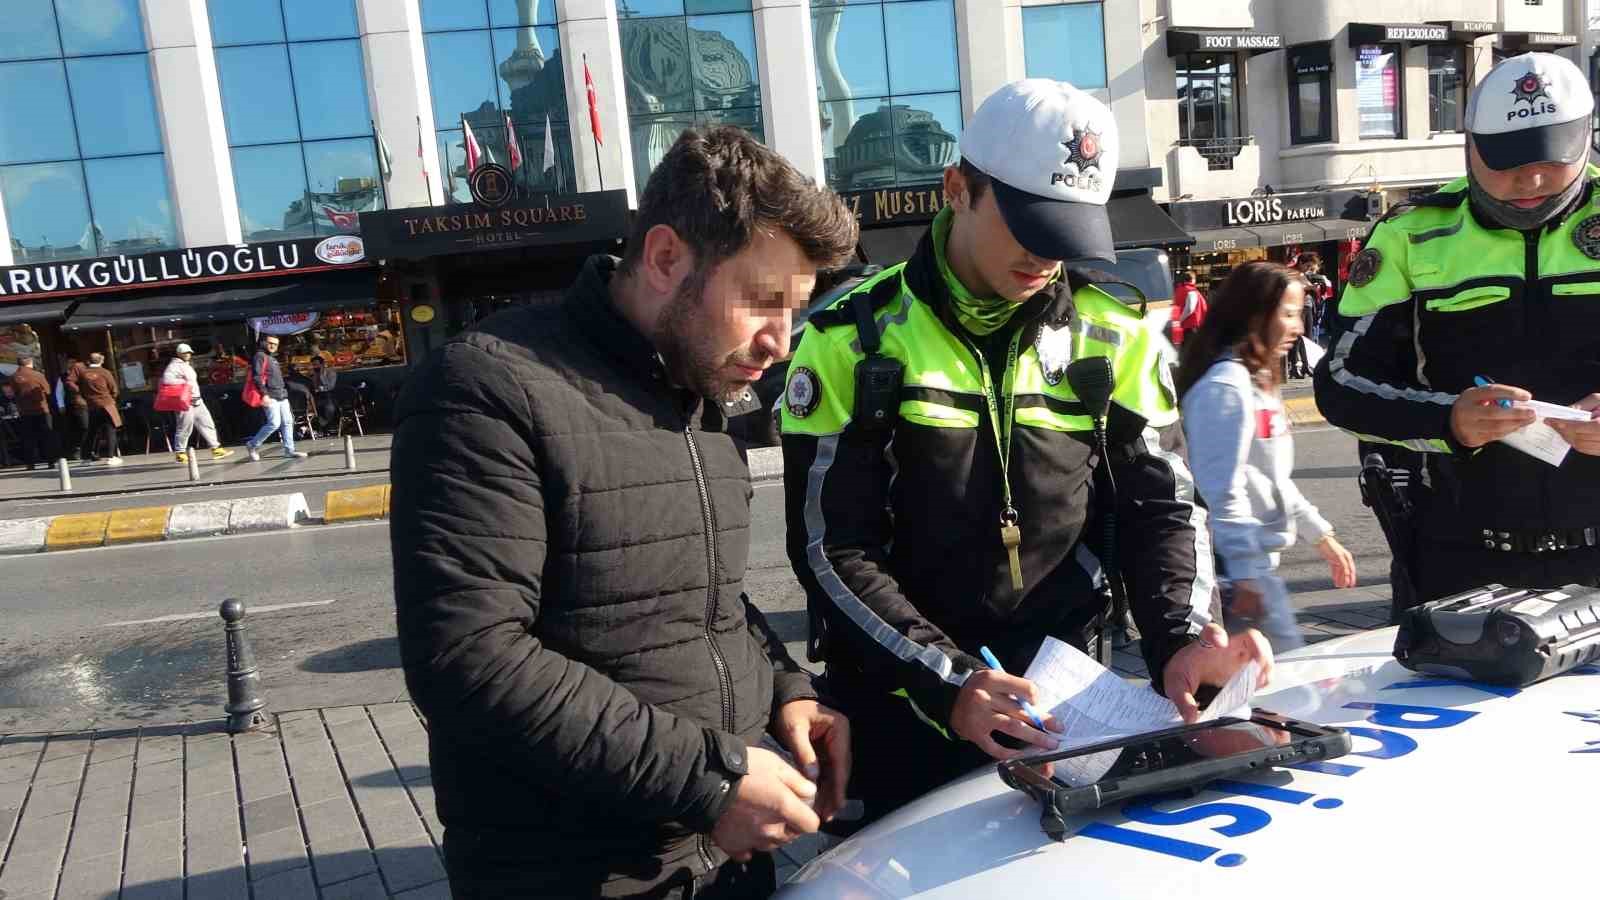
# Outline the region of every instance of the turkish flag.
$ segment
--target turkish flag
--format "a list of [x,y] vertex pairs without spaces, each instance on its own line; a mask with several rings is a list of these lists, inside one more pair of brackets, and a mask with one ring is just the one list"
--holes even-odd
[[469,178],[479,165],[482,155],[482,150],[469,124],[463,119],[464,142],[466,157],[466,167]]
[[585,83],[590,119],[591,129],[597,144],[603,144],[601,125],[597,104],[597,92],[589,68],[585,59],[583,63]]
[[504,116],[507,134],[507,147],[509,167],[513,173],[519,169],[523,161],[523,157],[513,124],[508,113]]
[[324,205],[322,208],[324,213],[336,228],[353,230],[359,228],[359,212],[343,211]]

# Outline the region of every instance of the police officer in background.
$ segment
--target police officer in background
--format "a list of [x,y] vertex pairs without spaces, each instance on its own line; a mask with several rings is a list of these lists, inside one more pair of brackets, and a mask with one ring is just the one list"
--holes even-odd
[[[1084,648],[1109,606],[1101,589],[1103,518],[1112,507],[1095,470],[1108,465],[1115,480],[1118,539],[1114,547],[1153,682],[1191,718],[1201,684],[1221,684],[1252,658],[1270,668],[1270,650],[1257,632],[1229,637],[1212,621],[1213,571],[1204,518],[1185,462],[1175,394],[1154,328],[1063,262],[1115,259],[1106,205],[1116,174],[1117,133],[1108,108],[1064,82],[1033,78],[1005,85],[983,103],[961,137],[962,160],[943,174],[947,202],[913,255],[813,317],[790,369],[781,415],[790,559],[808,592],[814,657],[826,659],[829,690],[849,711],[854,730],[851,796],[863,799],[869,821],[975,766],[1054,745],[1055,721],[1033,725],[1010,695],[1037,700],[1035,685],[1021,677],[1047,634]],[[1097,450],[1090,413],[1064,376],[1070,360],[1092,356],[1109,357],[1117,379],[1107,427],[1109,460]],[[990,647],[1006,672],[989,668],[980,657]]]
[[1528,587],[1600,581],[1600,421],[1548,422],[1573,448],[1559,464],[1541,460],[1499,441],[1536,420],[1533,411],[1516,404],[1534,398],[1591,412],[1600,407],[1600,198],[1594,188],[1600,169],[1587,165],[1593,97],[1579,68],[1555,54],[1529,53],[1496,64],[1475,91],[1467,108],[1467,176],[1385,216],[1353,262],[1338,311],[1353,321],[1316,372],[1316,401],[1329,421],[1358,435],[1426,452],[1429,487],[1413,523],[1411,569],[1419,603],[1490,583]]

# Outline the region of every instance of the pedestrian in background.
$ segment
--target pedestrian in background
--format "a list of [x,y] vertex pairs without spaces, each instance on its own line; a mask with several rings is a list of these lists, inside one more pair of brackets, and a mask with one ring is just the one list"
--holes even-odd
[[337,403],[335,393],[338,381],[338,371],[327,364],[322,355],[314,355],[312,359],[312,373],[311,378],[314,388],[315,410],[319,426],[324,432],[332,428],[338,417]]
[[1232,587],[1232,599],[1224,611],[1256,622],[1278,653],[1303,645],[1286,584],[1277,573],[1280,553],[1304,535],[1328,563],[1335,588],[1355,587],[1354,558],[1334,537],[1334,529],[1291,481],[1295,450],[1281,396],[1280,362],[1302,335],[1306,282],[1297,270],[1275,263],[1254,260],[1234,269],[1215,295],[1207,321],[1184,344],[1177,380],[1184,428],[1198,489],[1210,509],[1214,543]]
[[1314,250],[1299,255],[1295,262],[1295,267],[1305,279],[1308,285],[1303,315],[1305,334],[1308,338],[1321,344],[1325,334],[1325,313],[1334,293],[1332,283],[1322,272],[1322,258]]
[[75,441],[80,448],[76,457],[85,463],[91,460],[83,454],[81,447],[85,444],[90,433],[89,424],[88,406],[79,388],[80,376],[87,370],[87,366],[75,355],[70,354],[66,356],[58,392],[61,396],[60,401],[64,417],[73,426],[72,431]]
[[275,431],[280,433],[286,459],[306,459],[308,454],[295,449],[293,412],[288,399],[288,391],[281,366],[275,356],[279,346],[279,337],[268,336],[263,339],[251,365],[248,377],[254,380],[262,395],[261,409],[267,418],[259,431],[246,443],[249,459],[254,462],[260,462],[260,447]]
[[187,343],[180,343],[176,349],[176,354],[166,367],[161,380],[162,385],[186,385],[189,392],[189,407],[176,413],[175,442],[176,458],[179,463],[186,463],[190,437],[197,429],[202,441],[211,448],[212,459],[218,460],[231,456],[233,451],[221,447],[213,417],[204,402],[198,382],[198,375],[191,362],[194,352]]
[[10,383],[19,415],[17,426],[23,460],[30,471],[41,463],[49,464],[54,449],[49,382],[35,367],[35,360],[30,357],[22,357]]
[[1176,275],[1168,337],[1174,345],[1181,346],[1186,335],[1198,330],[1206,317],[1208,305],[1206,299],[1195,282],[1195,277],[1191,271],[1183,270]]
[[92,463],[97,460],[97,444],[103,441],[106,446],[106,455],[103,459],[106,466],[119,466],[123,464],[118,438],[118,431],[123,423],[117,404],[120,391],[115,377],[103,367],[105,356],[97,352],[90,354],[88,366],[81,371],[76,379],[78,393],[87,407],[87,424],[79,458]]

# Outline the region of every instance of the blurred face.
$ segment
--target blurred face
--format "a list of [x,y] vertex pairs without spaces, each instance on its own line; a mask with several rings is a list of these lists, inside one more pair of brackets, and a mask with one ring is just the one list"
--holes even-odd
[[1303,335],[1303,322],[1302,315],[1304,300],[1303,285],[1294,279],[1283,293],[1275,313],[1268,319],[1265,340],[1274,361],[1286,356],[1292,345]]
[[1557,162],[1534,163],[1507,170],[1493,170],[1483,161],[1475,147],[1470,144],[1469,156],[1473,178],[1484,191],[1494,198],[1521,208],[1530,209],[1561,192],[1583,173],[1586,161],[1582,160],[1569,165]]
[[279,341],[275,338],[268,338],[265,343],[266,350],[269,354],[276,353],[279,347]]
[[194,354],[191,352],[180,353],[179,355],[182,360],[186,362],[192,359]]
[[675,381],[708,399],[723,401],[735,399],[769,367],[788,355],[793,310],[805,306],[815,282],[816,269],[791,237],[777,229],[760,231],[750,246],[697,279],[691,265],[687,266],[675,292],[657,322],[655,343]]
[[999,297],[1017,303],[1025,302],[1048,284],[1060,269],[1060,261],[1043,259],[1028,252],[1014,238],[999,209],[992,189],[984,191],[980,200],[972,201],[967,181],[958,168],[951,167],[945,171],[945,193],[957,216],[946,249],[947,258],[954,273],[976,297]]

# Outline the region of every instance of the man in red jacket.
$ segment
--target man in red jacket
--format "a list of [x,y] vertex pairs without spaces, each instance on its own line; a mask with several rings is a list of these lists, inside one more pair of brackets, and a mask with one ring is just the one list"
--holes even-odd
[[1168,335],[1174,345],[1181,345],[1185,334],[1192,333],[1200,327],[1206,315],[1208,308],[1207,301],[1195,283],[1193,274],[1188,271],[1181,271],[1176,275],[1174,295],[1171,309],[1172,321]]

